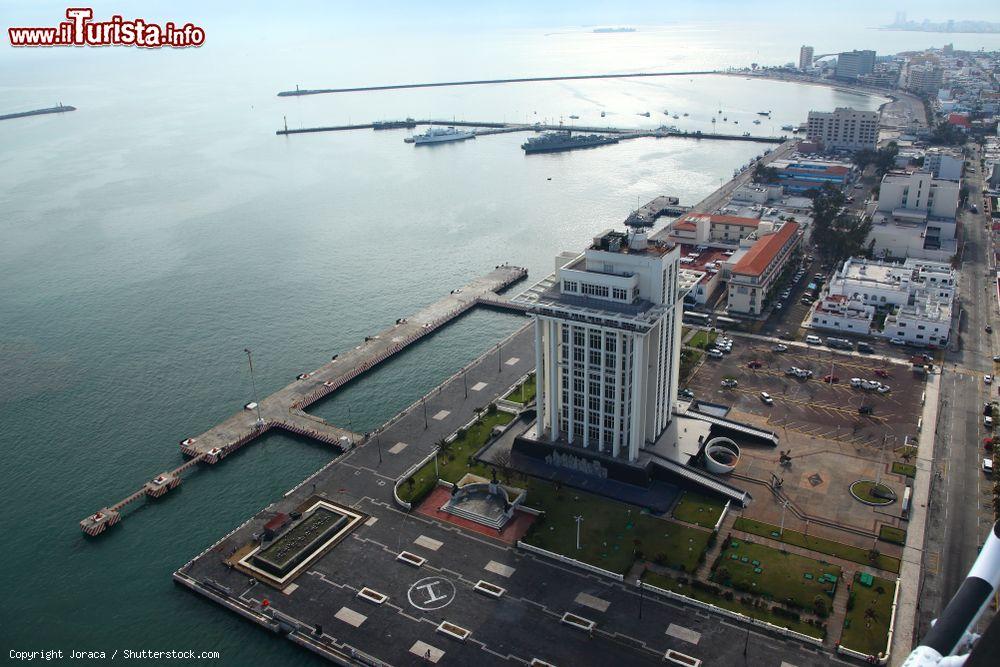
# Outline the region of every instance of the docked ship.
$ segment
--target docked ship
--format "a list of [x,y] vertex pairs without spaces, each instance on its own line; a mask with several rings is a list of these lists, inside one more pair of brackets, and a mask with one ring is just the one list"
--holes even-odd
[[791,125],[783,125],[780,130],[787,131],[791,131],[795,128]]
[[461,141],[476,137],[473,132],[457,130],[455,127],[442,128],[438,127],[432,127],[422,134],[414,135],[412,139],[415,145],[456,141]]
[[584,135],[574,135],[569,131],[546,132],[540,136],[528,139],[521,147],[527,154],[547,152],[559,152],[591,147],[608,144],[616,144],[620,139],[616,136],[611,136],[594,134]]
[[372,123],[373,130],[381,130],[407,128],[412,128],[416,127],[416,121],[412,118],[407,118],[404,120],[396,120],[376,121]]

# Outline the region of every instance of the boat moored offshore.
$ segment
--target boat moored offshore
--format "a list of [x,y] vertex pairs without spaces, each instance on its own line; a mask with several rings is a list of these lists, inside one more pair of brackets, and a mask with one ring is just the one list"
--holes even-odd
[[526,154],[549,152],[558,152],[609,144],[616,144],[620,139],[616,136],[594,134],[584,135],[578,134],[574,135],[571,131],[563,130],[545,133],[540,136],[529,139],[521,146]]

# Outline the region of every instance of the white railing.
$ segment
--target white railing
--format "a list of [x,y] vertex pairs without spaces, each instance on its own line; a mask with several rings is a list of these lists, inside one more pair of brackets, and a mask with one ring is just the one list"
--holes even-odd
[[727,500],[727,501],[719,518],[713,529],[714,533],[718,533],[728,513],[731,504],[731,500]]
[[575,559],[531,545],[519,540],[516,546],[532,553],[546,557],[571,566],[621,582],[624,581],[624,576],[584,562]]

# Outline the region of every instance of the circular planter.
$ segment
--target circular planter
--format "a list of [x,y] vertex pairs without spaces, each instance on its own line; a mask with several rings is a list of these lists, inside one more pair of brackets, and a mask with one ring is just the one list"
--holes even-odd
[[857,480],[851,484],[849,488],[852,496],[858,501],[871,506],[884,506],[892,504],[896,501],[896,494],[889,487],[884,484],[879,483],[876,487],[887,497],[882,497],[876,496],[871,493],[876,486],[875,482],[871,480]]
[[709,472],[716,474],[726,474],[731,473],[739,462],[740,454],[740,447],[732,440],[725,437],[718,437],[709,441],[704,447],[705,466]]

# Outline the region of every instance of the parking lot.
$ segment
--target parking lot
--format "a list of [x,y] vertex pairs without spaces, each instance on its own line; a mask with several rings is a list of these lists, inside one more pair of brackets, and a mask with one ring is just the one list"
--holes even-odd
[[[905,366],[886,362],[881,357],[862,357],[839,353],[822,346],[808,347],[789,345],[787,352],[773,352],[771,343],[734,336],[733,351],[721,359],[706,358],[690,379],[688,386],[699,399],[731,406],[735,409],[763,417],[771,428],[783,427],[818,437],[859,443],[876,444],[894,436],[902,444],[904,436],[916,436],[923,381]],[[891,387],[888,393],[851,387],[851,378],[875,380]],[[813,377],[806,379],[790,376],[785,372],[792,366],[813,371]],[[739,383],[736,387],[724,388],[721,381],[731,377]],[[832,383],[825,382],[824,377],[832,373],[840,381]],[[767,405],[760,392],[768,392],[774,403]],[[861,408],[871,409],[871,414],[861,414]],[[759,362],[759,368],[751,368],[751,362]]]

